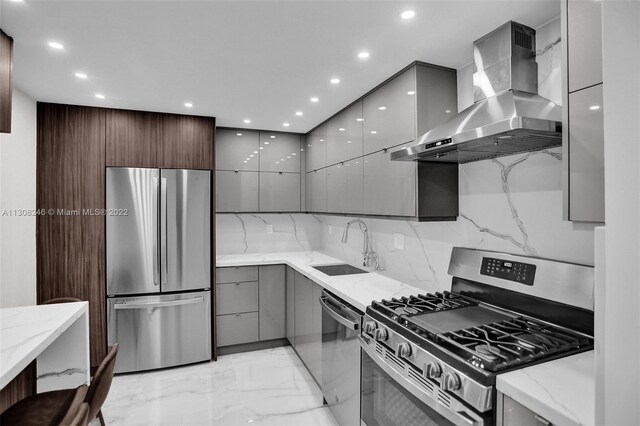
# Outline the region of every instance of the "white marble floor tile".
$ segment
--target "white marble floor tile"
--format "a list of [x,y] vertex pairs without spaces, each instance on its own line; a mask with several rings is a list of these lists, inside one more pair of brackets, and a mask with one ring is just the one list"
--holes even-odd
[[321,392],[290,346],[271,349],[223,356],[215,362],[146,373],[116,376],[102,411],[108,425],[117,425],[289,425],[293,426],[338,425],[327,407],[322,405]]

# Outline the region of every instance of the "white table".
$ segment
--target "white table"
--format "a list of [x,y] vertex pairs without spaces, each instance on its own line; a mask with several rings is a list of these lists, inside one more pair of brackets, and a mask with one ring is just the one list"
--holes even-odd
[[70,388],[89,383],[90,375],[89,346],[89,318],[87,302],[57,304],[8,308],[0,308],[0,389],[4,387],[35,359],[37,359],[37,389],[38,393],[50,390]]

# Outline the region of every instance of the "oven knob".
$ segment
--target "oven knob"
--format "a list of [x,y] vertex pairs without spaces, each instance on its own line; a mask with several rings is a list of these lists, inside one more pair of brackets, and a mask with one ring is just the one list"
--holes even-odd
[[388,333],[386,329],[384,328],[378,328],[380,329],[376,329],[374,335],[375,340],[383,342],[387,340],[388,338]]
[[368,334],[373,335],[377,327],[377,323],[374,321],[366,321],[364,327],[364,332]]
[[448,372],[444,374],[441,384],[442,389],[446,391],[455,391],[461,388],[461,382],[459,377],[456,373]]
[[428,378],[434,379],[439,378],[442,374],[442,369],[440,365],[436,362],[431,361],[424,365],[424,375]]
[[407,343],[403,342],[399,344],[398,345],[396,349],[396,356],[401,357],[407,358],[411,356],[412,355],[412,351],[411,346]]

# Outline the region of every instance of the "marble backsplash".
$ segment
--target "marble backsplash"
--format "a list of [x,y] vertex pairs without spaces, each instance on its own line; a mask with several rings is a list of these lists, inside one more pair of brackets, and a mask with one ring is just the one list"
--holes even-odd
[[[536,256],[592,265],[594,256],[593,225],[572,223],[562,219],[562,161],[560,148],[546,150],[460,165],[459,177],[460,214],[456,221],[419,223],[410,221],[363,218],[369,229],[373,248],[379,255],[384,275],[429,291],[450,289],[451,279],[447,272],[452,246],[464,246]],[[317,250],[355,265],[362,264],[362,234],[357,226],[351,228],[348,243],[341,243],[342,230],[351,217],[297,214],[246,214],[232,215],[226,214],[217,216],[217,253],[221,254],[311,250]],[[539,94],[561,105],[560,22],[557,18],[537,30],[537,57],[539,76]],[[458,70],[459,110],[465,109],[472,102],[471,65]],[[266,234],[267,224],[273,225],[273,234]]]

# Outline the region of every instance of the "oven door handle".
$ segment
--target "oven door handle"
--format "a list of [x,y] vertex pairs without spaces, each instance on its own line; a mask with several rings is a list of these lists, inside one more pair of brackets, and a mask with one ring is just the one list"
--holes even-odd
[[322,308],[329,316],[342,325],[353,331],[357,331],[359,328],[359,323],[357,322],[351,321],[341,315],[330,306],[326,301],[325,297],[321,296],[319,299],[320,305],[321,303]]
[[366,353],[377,365],[381,369],[400,385],[418,399],[453,423],[460,426],[480,426],[484,425],[483,419],[479,417],[473,417],[462,403],[452,398],[450,402],[450,408],[434,399],[433,395],[415,385],[406,378],[393,367],[382,360],[363,338],[362,336],[358,336],[359,342],[361,347]]

